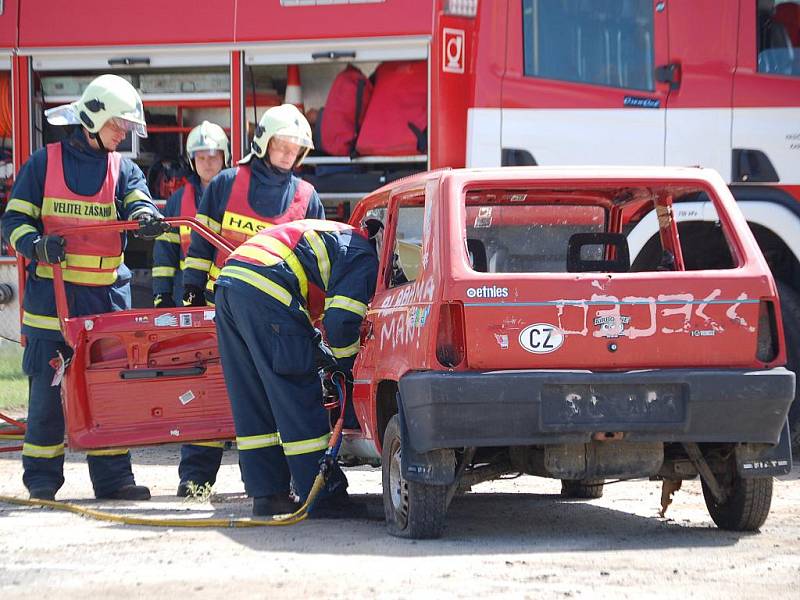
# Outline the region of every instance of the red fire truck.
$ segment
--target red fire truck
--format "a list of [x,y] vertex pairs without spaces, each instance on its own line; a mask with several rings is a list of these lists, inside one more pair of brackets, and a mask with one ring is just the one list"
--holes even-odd
[[[42,119],[43,109],[76,98],[88,80],[100,73],[114,72],[129,78],[141,89],[152,135],[139,146],[134,138],[126,150],[157,182],[165,160],[179,158],[185,133],[204,118],[221,123],[230,132],[234,160],[246,153],[250,129],[262,110],[285,99],[288,70],[299,72],[305,110],[324,106],[334,77],[350,63],[369,76],[383,63],[422,61],[427,75],[427,125],[420,148],[406,153],[308,157],[303,175],[313,181],[334,216],[345,217],[350,206],[381,183],[407,173],[447,166],[602,164],[627,165],[699,165],[716,169],[730,186],[780,285],[791,369],[797,370],[800,336],[800,0],[413,0],[243,0],[205,5],[182,0],[167,3],[144,0],[121,11],[114,3],[90,0],[68,6],[52,0],[6,0],[0,15],[0,67],[9,73],[13,91],[13,158],[15,167],[59,134]],[[707,202],[685,203],[677,214],[682,244],[689,252],[718,230],[717,216]],[[652,250],[658,235],[655,222],[628,231],[631,255]],[[145,291],[149,252],[134,246],[128,257]],[[390,105],[379,106],[378,118],[395,127],[398,112]],[[16,278],[0,269],[0,280],[13,284]],[[0,317],[14,313],[12,300]],[[792,419],[800,418],[800,406],[795,406]]]

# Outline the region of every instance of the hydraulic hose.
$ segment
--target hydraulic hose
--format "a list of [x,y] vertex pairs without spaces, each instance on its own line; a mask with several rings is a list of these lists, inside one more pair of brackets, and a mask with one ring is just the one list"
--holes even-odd
[[324,487],[329,470],[336,461],[341,443],[346,401],[346,384],[336,379],[344,379],[343,373],[337,372],[331,376],[339,396],[340,414],[334,426],[328,447],[320,463],[320,471],[316,476],[306,500],[298,510],[290,514],[274,516],[270,519],[236,518],[225,519],[209,518],[160,518],[124,516],[70,503],[37,499],[27,499],[0,495],[0,502],[8,504],[49,508],[72,513],[96,520],[131,525],[179,528],[240,528],[293,525],[306,519],[319,494]]

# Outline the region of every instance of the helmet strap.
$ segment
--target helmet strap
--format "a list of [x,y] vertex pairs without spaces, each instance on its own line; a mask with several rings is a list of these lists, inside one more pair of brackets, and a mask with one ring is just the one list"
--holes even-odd
[[102,140],[100,136],[99,137],[99,132],[92,132],[87,130],[87,133],[90,139],[95,140],[99,147],[101,151],[103,151],[107,153],[110,152],[104,145]]

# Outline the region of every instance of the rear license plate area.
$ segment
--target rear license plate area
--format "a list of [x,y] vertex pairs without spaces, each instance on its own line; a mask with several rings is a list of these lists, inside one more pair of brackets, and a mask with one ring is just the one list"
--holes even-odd
[[685,422],[686,416],[685,387],[680,384],[547,384],[542,387],[541,406],[542,423],[546,426],[577,426],[643,425],[678,424]]

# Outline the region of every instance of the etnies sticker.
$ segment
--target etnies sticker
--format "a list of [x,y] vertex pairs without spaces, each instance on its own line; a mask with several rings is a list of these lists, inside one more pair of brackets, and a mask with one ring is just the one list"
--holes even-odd
[[553,325],[545,323],[537,323],[526,327],[520,332],[519,339],[519,343],[526,351],[537,354],[550,353],[560,348],[564,341],[564,334],[559,328]]

